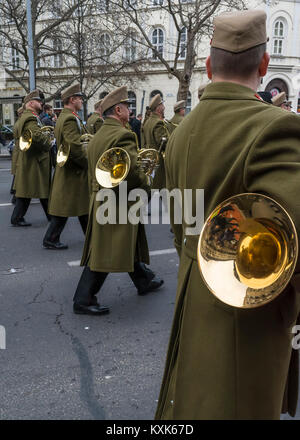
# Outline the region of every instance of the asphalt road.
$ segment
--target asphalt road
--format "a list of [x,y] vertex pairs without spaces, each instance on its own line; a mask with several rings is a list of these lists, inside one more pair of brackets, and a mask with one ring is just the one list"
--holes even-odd
[[[25,219],[33,224],[31,228],[15,228],[10,226],[10,217],[13,207],[9,205],[11,198],[9,191],[11,181],[10,160],[0,158],[0,325],[6,332],[6,349],[0,349],[0,385],[1,395],[0,420],[150,420],[154,417],[163,371],[175,300],[178,263],[177,255],[173,250],[173,240],[169,225],[150,225],[146,227],[150,251],[154,252],[151,258],[151,268],[166,282],[162,288],[143,297],[137,296],[135,288],[127,274],[110,274],[98,296],[101,303],[111,307],[111,314],[95,317],[72,314],[72,300],[82,269],[73,262],[80,260],[84,241],[79,223],[76,218],[69,219],[61,237],[62,241],[69,244],[69,249],[64,251],[51,251],[42,248],[42,239],[48,223],[39,203],[31,203]],[[295,418],[300,420],[300,407]]]
[[[111,307],[111,313],[105,316],[95,317],[72,314],[72,299],[83,268],[67,264],[80,259],[84,241],[79,222],[75,217],[69,220],[60,240],[69,244],[69,249],[64,251],[50,251],[42,248],[42,239],[48,223],[38,202],[30,205],[26,218],[33,226],[28,228],[15,228],[10,226],[11,206],[0,206],[0,297],[1,304],[0,323],[6,329],[6,349],[0,350],[0,384],[1,394],[0,419],[120,419],[153,419],[161,381],[174,304],[178,260],[176,252],[151,256],[151,267],[166,283],[160,290],[141,297],[136,294],[136,290],[127,274],[110,274],[101,291],[100,302]],[[172,235],[168,225],[148,225],[147,230],[150,251],[173,249]],[[11,181],[9,160],[0,159],[0,205],[9,203],[11,199],[9,192]],[[13,268],[23,270],[15,273],[6,273]]]

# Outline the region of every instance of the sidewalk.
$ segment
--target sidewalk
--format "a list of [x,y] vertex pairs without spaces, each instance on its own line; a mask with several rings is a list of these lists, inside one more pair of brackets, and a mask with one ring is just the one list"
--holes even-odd
[[0,158],[9,158],[11,157],[8,150],[6,146],[3,146],[1,143],[0,145]]

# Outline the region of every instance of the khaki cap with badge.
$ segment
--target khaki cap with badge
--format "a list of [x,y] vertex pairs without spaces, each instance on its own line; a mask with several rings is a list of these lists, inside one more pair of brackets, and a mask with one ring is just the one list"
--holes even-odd
[[278,107],[282,105],[282,104],[286,102],[286,93],[284,92],[280,92],[282,93],[279,93],[272,98],[272,101],[273,105],[278,106]]
[[155,111],[156,108],[162,103],[163,103],[163,102],[162,98],[160,94],[156,94],[152,99],[149,105],[149,107],[151,111]]
[[110,108],[117,104],[125,102],[129,102],[128,94],[127,90],[127,86],[123,86],[118,88],[111,92],[107,95],[105,97],[102,101],[101,105],[102,111],[103,113]]
[[266,13],[261,10],[248,10],[246,11],[242,11],[222,14],[214,19],[214,30],[211,42],[211,47],[222,49],[229,52],[236,53],[242,52],[259,45],[266,43],[268,40],[266,33]]
[[94,110],[97,110],[100,106],[101,108],[101,104],[103,100],[103,99],[100,100],[94,104]]
[[73,96],[79,96],[84,97],[84,94],[81,92],[80,87],[80,83],[73,85],[68,88],[61,93],[61,97],[62,101],[64,101],[69,98]]
[[25,105],[26,104],[32,100],[37,100],[43,102],[43,99],[42,99],[40,90],[36,89],[25,96],[23,104]]
[[183,100],[176,102],[174,105],[174,112],[175,112],[181,109],[186,107],[186,101],[184,100]]

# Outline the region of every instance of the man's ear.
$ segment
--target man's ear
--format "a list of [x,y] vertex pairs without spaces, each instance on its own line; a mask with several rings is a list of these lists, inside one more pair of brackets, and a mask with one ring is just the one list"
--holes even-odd
[[209,55],[206,60],[206,67],[207,75],[210,80],[212,79],[211,63],[211,58]]
[[270,59],[270,57],[269,53],[265,52],[262,59],[260,64],[259,67],[259,73],[260,77],[264,77],[265,76],[267,72]]

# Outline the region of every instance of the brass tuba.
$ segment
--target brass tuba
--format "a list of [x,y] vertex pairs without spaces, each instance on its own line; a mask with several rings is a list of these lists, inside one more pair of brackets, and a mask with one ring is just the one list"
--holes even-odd
[[264,305],[277,297],[287,285],[294,271],[298,254],[298,242],[296,230],[293,221],[281,205],[269,197],[254,193],[247,193],[233,196],[216,207],[203,226],[198,243],[197,256],[199,269],[203,279],[210,291],[220,300],[229,305],[240,308],[253,308]]

